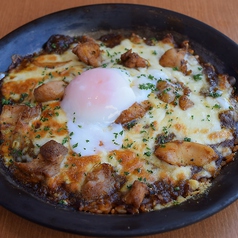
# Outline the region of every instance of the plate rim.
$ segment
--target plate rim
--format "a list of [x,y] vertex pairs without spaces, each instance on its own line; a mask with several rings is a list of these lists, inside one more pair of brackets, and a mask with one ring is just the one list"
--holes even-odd
[[[76,234],[95,236],[120,236],[118,237],[127,236],[135,236],[148,235],[170,231],[189,225],[202,220],[214,214],[223,209],[238,199],[238,186],[236,194],[228,200],[224,202],[219,206],[214,207],[211,211],[204,214],[200,211],[199,219],[195,218],[187,220],[178,224],[172,223],[173,227],[166,227],[158,229],[154,226],[152,230],[147,227],[143,227],[143,229],[134,227],[130,220],[138,220],[139,225],[141,217],[150,220],[148,216],[151,213],[135,215],[100,215],[81,213],[79,214],[86,220],[85,222],[87,225],[87,219],[94,220],[96,221],[95,216],[99,216],[101,220],[105,221],[106,217],[114,217],[115,223],[118,222],[125,221],[132,225],[126,229],[126,225],[120,226],[115,226],[115,231],[110,230],[110,232],[105,229],[102,231],[94,230],[96,231],[81,231],[73,228],[72,226],[70,229],[62,227],[58,227],[56,218],[51,214],[48,220],[52,220],[50,224],[40,219],[40,220],[34,215],[30,215],[31,211],[22,214],[23,210],[27,204],[28,198],[36,207],[43,202],[31,196],[16,185],[14,185],[6,179],[6,173],[0,169],[0,181],[4,181],[0,185],[0,190],[7,188],[11,190],[13,194],[18,194],[19,196],[22,208],[20,210],[16,210],[12,205],[14,198],[8,197],[8,201],[4,200],[0,197],[0,204],[8,210],[28,220],[47,227],[54,229]],[[238,47],[235,42],[225,35],[209,25],[189,16],[170,10],[141,4],[119,3],[105,3],[101,4],[94,4],[70,8],[51,13],[29,22],[17,28],[0,39],[0,47],[12,37],[37,21],[41,21],[50,17],[77,9],[84,9],[111,6],[122,7],[124,6],[145,8],[168,13],[187,19],[191,21],[195,21],[210,30],[229,41],[232,46],[237,47],[237,53],[238,51]],[[47,209],[49,205],[52,212],[56,209],[59,209],[60,214],[69,214],[66,210],[57,206],[57,208],[53,205],[44,203],[43,207]],[[184,212],[184,214],[188,214],[183,204],[176,207],[176,211]],[[173,214],[170,208],[166,208],[169,214]],[[150,212],[161,214],[161,211],[156,211]],[[192,200],[190,204],[194,204]],[[75,219],[78,218],[76,214]]]

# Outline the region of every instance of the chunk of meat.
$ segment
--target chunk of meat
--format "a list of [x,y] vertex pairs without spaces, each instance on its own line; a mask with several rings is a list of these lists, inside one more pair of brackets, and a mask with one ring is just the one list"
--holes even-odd
[[139,208],[146,194],[148,194],[148,187],[143,183],[139,181],[135,180],[130,190],[125,196],[123,200],[124,200],[126,204],[131,205],[136,209],[140,209]]
[[27,160],[28,157],[35,156],[34,146],[32,142],[30,137],[24,136],[29,132],[31,125],[31,121],[38,117],[40,114],[40,106],[34,107],[29,107],[25,105],[4,105],[0,118],[0,122],[3,142],[8,144],[11,154],[16,161]]
[[46,179],[55,176],[60,170],[60,165],[65,156],[68,152],[68,149],[61,144],[53,140],[51,140],[42,146],[41,145],[40,152],[35,160],[34,158],[31,162],[23,163],[18,162],[14,164],[16,168],[14,173],[16,177],[23,179],[23,181],[33,183],[42,182]]
[[104,164],[97,165],[92,171],[87,174],[86,178],[81,190],[82,196],[86,201],[91,201],[95,200],[109,196],[115,191],[116,187],[116,180],[113,173],[113,168],[110,164],[102,163]]
[[219,115],[220,123],[222,128],[227,128],[235,130],[235,126],[236,126],[234,117],[235,115],[233,114],[236,114],[232,111],[226,111],[219,113]]
[[59,158],[60,159],[67,154],[68,150],[66,147],[59,143],[53,140],[50,140],[42,146],[40,148],[40,153],[44,160],[48,162],[53,163],[59,162]]
[[179,69],[180,71],[186,75],[190,75],[192,72],[192,70],[187,70],[187,61],[185,60],[185,56],[188,54],[192,54],[195,52],[189,47],[189,43],[188,41],[184,41],[181,45],[181,48],[172,48],[166,51],[161,57],[159,61],[160,65],[161,65],[164,67],[170,67]]
[[10,127],[11,131],[13,126],[14,128],[16,124],[18,119],[19,119],[19,115],[28,107],[25,105],[4,105],[2,109],[1,116],[0,114],[0,119],[1,131],[5,130]]
[[162,40],[162,41],[164,44],[168,44],[174,47],[176,44],[174,38],[172,34],[167,34]]
[[97,213],[110,213],[112,209],[114,204],[118,199],[118,192],[122,185],[126,182],[125,176],[117,175],[113,168],[110,164],[103,163],[95,166],[92,171],[88,173],[84,182],[81,188],[81,193],[82,199],[80,203],[79,210],[82,211]]
[[[11,135],[12,147],[13,150],[21,151],[21,155],[35,156],[35,153],[34,146],[30,138],[26,136],[28,133],[30,129],[31,125],[31,121],[32,121],[39,117],[40,115],[41,110],[40,105],[37,106],[32,108],[27,106],[18,115],[18,119],[16,123],[15,128]],[[23,157],[19,159],[21,159],[25,156],[21,156]]]
[[150,38],[145,38],[143,39],[145,44],[149,45],[150,46],[155,46],[157,44],[158,40],[154,37]]
[[179,70],[182,65],[183,60],[184,62],[184,58],[186,54],[186,50],[182,49],[172,48],[168,50],[161,56],[161,57],[159,61],[160,65],[164,67],[170,67],[175,68],[176,66]]
[[166,103],[170,103],[174,101],[176,97],[175,87],[170,83],[166,81],[158,81],[157,85],[156,86],[159,91],[158,94],[157,93],[159,99]]
[[141,67],[143,68],[148,66],[148,64],[147,60],[146,60],[138,55],[137,53],[132,52],[131,48],[130,50],[129,50],[125,53],[121,55],[121,61],[124,66],[130,68],[137,68]]
[[[182,110],[186,110],[194,105],[194,104],[188,97],[191,91],[188,87],[184,86],[184,84],[180,83],[173,84],[173,83],[167,81],[161,80],[162,81],[158,81],[156,87],[158,90],[158,91],[157,95],[159,99],[166,103],[175,103],[175,101],[179,96],[179,105]],[[181,94],[185,94],[181,96],[180,97]]]
[[4,105],[0,117],[1,132],[10,127],[11,127],[11,130],[15,130],[21,129],[26,126],[29,126],[29,122],[40,115],[40,106],[33,107],[29,107],[25,105]]
[[236,78],[232,76],[228,76],[228,79],[227,79],[231,86],[234,86],[236,83]]
[[236,81],[234,77],[231,77],[227,75],[223,74],[217,74],[215,69],[214,66],[209,63],[205,63],[204,65],[203,63],[203,71],[206,76],[206,79],[209,84],[208,86],[201,88],[200,93],[202,95],[206,97],[217,97],[221,96],[221,92],[219,91],[224,91],[224,89],[229,88],[234,85]]
[[110,33],[112,34],[107,34],[100,37],[99,40],[103,42],[107,47],[111,48],[115,47],[115,46],[120,44],[123,39],[123,36],[120,34]]
[[214,66],[209,63],[205,63],[207,64],[203,64],[203,71],[205,74],[210,87],[208,88],[209,92],[210,92],[214,91],[218,89],[223,90],[229,87],[230,86],[234,85],[235,81],[235,78],[233,77],[229,77],[228,75],[224,74],[217,74],[215,70]]
[[190,108],[195,105],[194,104],[188,97],[189,96],[183,95],[179,98],[179,105],[181,109],[185,111],[186,110],[189,108]]
[[[22,126],[29,124],[30,121],[35,118],[39,116],[41,111],[40,106],[33,107],[25,106],[23,110],[20,112],[18,120],[16,127],[19,126],[19,127]],[[22,105],[16,105],[16,107],[20,106]]]
[[[205,63],[204,65],[203,63],[203,71],[206,75],[208,80],[210,79],[214,79],[217,76],[216,73],[214,66],[209,63]],[[212,80],[210,83],[211,86],[216,86],[217,84],[217,80],[213,81],[215,80]]]
[[143,39],[138,35],[134,33],[132,33],[132,35],[130,37],[130,41],[135,44],[139,44],[143,42]]
[[64,35],[52,35],[44,45],[43,47],[46,52],[49,53],[55,53],[60,54],[64,53],[68,48],[69,50],[70,45],[76,41],[77,39],[77,38]]
[[14,54],[16,55],[14,55],[11,57],[12,61],[11,65],[9,66],[9,70],[16,68],[19,64],[20,65],[24,58],[22,56],[18,55]]
[[159,134],[157,135],[155,140],[158,145],[159,145],[163,144],[162,145],[169,142],[173,140],[176,136],[174,133],[168,133],[170,134],[164,133]]
[[62,81],[51,81],[53,82],[49,82],[38,87],[34,90],[34,95],[36,103],[37,102],[45,102],[53,100],[61,99],[63,97],[65,89],[66,84]]
[[188,179],[187,181],[185,180],[179,181],[179,183],[175,184],[169,180],[165,179],[163,179],[155,182],[153,188],[152,187],[154,193],[158,194],[159,203],[164,205],[167,203],[172,201],[173,200],[177,200],[178,197],[181,196],[185,197],[188,196],[189,192],[190,189]]
[[120,116],[115,120],[115,123],[118,124],[124,124],[132,121],[136,119],[142,118],[145,114],[146,113],[146,109],[140,104],[136,103],[135,102],[132,106],[125,110],[121,112]]
[[193,142],[179,141],[174,141],[167,143],[162,146],[158,146],[155,151],[154,153],[156,157],[172,165],[185,166],[189,165],[201,167],[209,163],[218,159],[218,156],[212,148],[208,146]]
[[79,44],[73,48],[72,52],[76,55],[78,56],[79,60],[83,62],[88,65],[90,65],[94,67],[99,67],[101,63],[101,53],[99,44],[96,43],[92,38],[85,36],[83,36],[81,42],[77,43]]
[[179,69],[184,75],[190,75],[192,72],[192,70],[188,70],[187,67],[187,61],[186,60],[182,60],[181,63],[181,65]]

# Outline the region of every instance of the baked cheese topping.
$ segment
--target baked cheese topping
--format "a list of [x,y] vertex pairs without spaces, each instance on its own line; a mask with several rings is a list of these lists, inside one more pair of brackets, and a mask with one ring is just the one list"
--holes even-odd
[[[211,184],[211,179],[217,175],[222,166],[233,158],[235,145],[236,101],[229,76],[216,74],[212,65],[201,63],[198,56],[190,49],[188,42],[183,42],[181,48],[177,48],[170,34],[161,40],[149,40],[133,34],[128,38],[122,38],[117,42],[119,35],[108,35],[97,40],[84,36],[67,43],[70,37],[54,36],[47,42],[48,46],[40,53],[30,57],[23,58],[20,64],[10,70],[3,80],[1,88],[3,106],[0,121],[2,137],[1,154],[3,161],[15,178],[23,184],[38,187],[37,194],[46,197],[40,193],[42,185],[46,190],[47,199],[85,211],[96,213],[135,213],[154,210],[179,203],[197,194],[203,193]],[[56,51],[60,41],[65,41],[65,49],[61,52]],[[109,45],[107,38],[111,38],[116,42],[113,46]]]

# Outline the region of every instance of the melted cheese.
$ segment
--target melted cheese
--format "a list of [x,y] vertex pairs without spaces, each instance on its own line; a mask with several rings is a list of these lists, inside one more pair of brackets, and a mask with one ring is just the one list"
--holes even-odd
[[[179,106],[165,103],[158,98],[155,92],[144,89],[138,89],[148,94],[147,98],[152,106],[147,112],[143,118],[139,119],[134,127],[124,131],[124,139],[122,149],[117,151],[106,151],[102,154],[85,157],[81,157],[74,153],[69,143],[70,135],[67,129],[67,118],[58,101],[51,101],[42,104],[42,112],[40,117],[30,122],[30,130],[27,135],[33,142],[37,149],[51,139],[60,143],[69,148],[69,153],[61,164],[61,173],[48,182],[48,186],[53,188],[64,181],[72,191],[80,191],[86,175],[98,163],[108,163],[112,165],[118,174],[126,177],[126,182],[122,188],[123,193],[137,180],[150,184],[162,179],[168,179],[174,184],[182,180],[190,180],[192,190],[197,190],[201,184],[201,190],[205,185],[193,179],[192,166],[181,166],[171,165],[159,159],[153,154],[156,144],[156,139],[159,134],[166,134],[174,133],[177,140],[189,139],[193,142],[209,145],[214,145],[233,138],[231,129],[221,128],[219,114],[232,106],[230,100],[232,89],[230,85],[225,86],[221,97],[216,98],[201,96],[200,90],[209,86],[202,71],[202,67],[195,56],[190,55],[186,58],[188,69],[193,71],[191,75],[185,75],[181,72],[168,67],[163,67],[158,63],[160,58],[166,50],[170,49],[171,45],[160,42],[153,46],[149,46],[144,43],[134,44],[128,39],[124,39],[119,46],[108,48],[100,42],[103,62],[102,66],[108,68],[118,68],[127,73],[131,86],[139,85],[137,81],[140,77],[143,82],[154,81],[154,86],[161,78],[172,84],[181,83],[191,90],[189,98],[195,105],[184,112]],[[91,68],[79,61],[71,51],[74,45],[70,49],[61,55],[53,54],[36,56],[32,63],[28,64],[25,68],[11,70],[8,76],[4,78],[4,82],[1,89],[5,100],[18,100],[22,98],[21,103],[32,106],[36,105],[33,95],[34,89],[43,84],[52,81],[64,81],[68,83],[79,74]],[[131,49],[150,62],[148,68],[127,68],[118,63],[120,55]],[[211,162],[202,168],[199,177],[212,177],[214,172],[217,168],[215,163]],[[230,148],[217,148],[224,157],[231,153]],[[2,152],[6,160],[13,159],[7,153],[4,146]],[[195,81],[193,75],[200,75],[199,81]]]

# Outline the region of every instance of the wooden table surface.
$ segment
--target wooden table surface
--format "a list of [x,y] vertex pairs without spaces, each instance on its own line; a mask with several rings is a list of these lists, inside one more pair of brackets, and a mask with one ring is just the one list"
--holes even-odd
[[[206,23],[220,31],[237,43],[238,43],[238,0],[185,0],[181,1],[169,0],[134,0],[129,1],[123,0],[119,1],[81,0],[19,0],[0,0],[0,38],[4,37],[8,33],[22,25],[37,18],[53,12],[73,7],[92,4],[107,3],[131,3],[155,6],[179,12],[197,19]],[[238,238],[238,200],[231,205],[215,215],[200,222],[181,229],[156,235],[145,236],[145,238],[169,238],[173,237],[180,238]],[[0,238],[84,238],[86,237],[62,232],[43,227],[26,220],[8,211],[4,208],[0,206]]]

